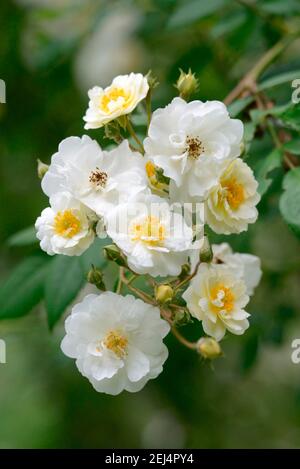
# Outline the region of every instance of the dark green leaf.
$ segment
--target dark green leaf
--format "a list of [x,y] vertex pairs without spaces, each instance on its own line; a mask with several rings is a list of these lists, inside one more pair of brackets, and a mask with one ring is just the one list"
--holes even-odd
[[294,80],[299,78],[300,76],[300,70],[294,70],[296,71],[291,71],[279,74],[275,76],[268,78],[258,85],[258,91],[262,91],[273,87],[281,85],[281,84],[290,83]]
[[242,98],[235,101],[231,104],[228,106],[228,110],[231,117],[233,118],[235,117],[247,107],[253,100],[253,98],[251,97],[245,97],[247,98]]
[[29,258],[28,258],[23,262],[13,271],[8,279],[0,288],[0,318],[3,319],[20,317],[29,313],[32,308],[39,303],[43,296],[45,276],[49,262],[46,257],[38,256],[34,256]]
[[280,119],[287,125],[293,129],[297,131],[300,131],[300,104],[296,104],[294,105],[290,105],[284,112],[279,115]]
[[261,196],[265,194],[271,184],[272,179],[268,177],[271,171],[279,167],[280,167],[282,159],[282,151],[278,149],[274,149],[268,156],[257,163],[255,170],[255,174],[259,184],[258,191]]
[[295,14],[300,13],[300,8],[299,1],[297,0],[267,0],[269,1],[264,0],[266,1],[260,3],[259,8],[265,12],[271,14],[278,15],[282,15],[289,16]]
[[283,217],[286,222],[296,235],[300,237],[300,168],[296,168],[289,171],[286,175],[283,181],[283,186],[284,190],[285,190],[280,199],[280,203],[279,205],[281,213]]
[[199,0],[193,0],[188,2],[184,0],[175,11],[171,17],[168,23],[168,28],[172,29],[189,25],[196,22],[202,18],[210,15],[215,13],[227,3],[227,0],[211,0],[207,1]]
[[24,246],[34,244],[38,242],[38,240],[36,237],[36,231],[33,225],[29,227],[24,229],[18,232],[12,236],[7,240],[7,244],[14,247],[17,246]]
[[98,268],[103,269],[107,263],[107,261],[104,256],[103,247],[111,242],[110,238],[101,239],[97,237],[91,246],[90,246],[88,250],[83,253],[80,257],[80,260],[84,275],[87,275],[93,265]]
[[290,153],[294,154],[295,155],[300,155],[300,139],[294,139],[284,144],[284,149]]
[[80,290],[84,282],[84,278],[80,258],[76,256],[72,257],[60,255],[62,256],[56,256],[52,262],[46,279],[45,292],[45,300],[49,326],[51,329],[59,319],[67,307],[76,296]]
[[251,121],[244,124],[244,145],[245,143],[244,153],[248,154],[246,153],[249,151],[251,144],[252,141],[254,137],[256,129],[256,126],[254,122]]

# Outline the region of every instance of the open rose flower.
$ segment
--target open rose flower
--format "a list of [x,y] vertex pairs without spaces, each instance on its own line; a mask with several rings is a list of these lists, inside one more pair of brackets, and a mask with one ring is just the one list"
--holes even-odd
[[82,302],[74,306],[71,314],[66,320],[65,324],[66,334],[61,345],[62,350],[67,356],[76,359],[76,364],[79,370],[91,383],[97,391],[115,395],[124,390],[135,392],[141,390],[148,380],[155,378],[161,373],[164,363],[168,355],[168,351],[162,340],[169,331],[169,324],[160,318],[159,309],[129,295],[123,296],[110,292],[106,292],[100,295],[87,295]]
[[111,85],[104,89],[97,86],[88,91],[89,100],[89,106],[83,119],[86,122],[85,129],[96,129],[121,116],[131,113],[136,107],[138,103],[146,97],[149,89],[147,78],[140,74],[132,73],[128,75],[123,75],[115,77]]

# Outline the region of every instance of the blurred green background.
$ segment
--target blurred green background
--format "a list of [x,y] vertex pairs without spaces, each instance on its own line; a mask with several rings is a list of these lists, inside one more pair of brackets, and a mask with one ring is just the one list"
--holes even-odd
[[[282,176],[280,171],[259,207],[260,219],[246,234],[230,237],[230,241],[237,250],[254,253],[261,257],[264,276],[250,304],[251,327],[243,337],[227,337],[222,344],[226,355],[211,366],[184,348],[170,336],[167,340],[170,354],[163,373],[137,394],[124,393],[117,397],[98,394],[78,372],[74,363],[61,353],[59,346],[63,333],[63,320],[49,333],[43,304],[23,319],[0,322],[0,337],[7,343],[7,364],[0,364],[0,448],[81,448],[96,447],[227,448],[300,447],[300,366],[291,362],[291,341],[300,336],[299,283],[300,254],[298,241],[281,219],[277,208]],[[82,117],[87,106],[87,90],[94,85],[107,85],[115,75],[135,71],[147,72],[150,68],[161,83],[154,95],[155,106],[164,105],[175,95],[174,83],[180,68],[193,70],[201,80],[197,98],[222,100],[254,62],[285,33],[286,27],[299,23],[300,0],[239,1],[229,0],[121,0],[6,0],[1,2],[0,31],[0,78],[5,80],[7,88],[7,104],[0,104],[0,197],[1,279],[5,278],[17,263],[36,248],[11,248],[5,241],[16,232],[32,224],[47,203],[36,174],[36,158],[48,162],[63,137],[84,134]],[[284,71],[300,69],[299,44],[297,40],[266,73],[265,78]],[[279,104],[291,99],[291,82],[273,90],[271,96]],[[262,140],[252,146],[250,156],[263,155],[269,142]],[[197,323],[182,332],[197,337]],[[90,131],[89,135],[97,139],[102,132]]]

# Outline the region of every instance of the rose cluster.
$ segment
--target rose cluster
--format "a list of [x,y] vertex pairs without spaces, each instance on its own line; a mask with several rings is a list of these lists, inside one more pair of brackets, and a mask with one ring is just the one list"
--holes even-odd
[[[49,198],[49,207],[44,210],[36,222],[37,235],[42,249],[50,255],[59,254],[77,257],[87,250],[97,236],[111,238],[121,261],[120,280],[130,287],[132,281],[140,275],[146,275],[153,287],[153,296],[140,291],[140,298],[107,291],[87,296],[74,307],[65,324],[66,334],[62,343],[62,352],[74,359],[80,372],[88,378],[97,391],[118,395],[124,389],[131,392],[140,390],[148,380],[158,376],[168,355],[163,339],[171,328],[177,334],[175,313],[181,312],[199,320],[207,337],[203,337],[192,346],[205,357],[213,358],[211,347],[218,351],[218,344],[227,330],[234,334],[243,334],[249,325],[245,308],[261,276],[259,259],[254,255],[233,253],[227,243],[209,246],[204,231],[205,223],[217,234],[241,233],[257,220],[258,185],[250,168],[240,157],[243,147],[243,122],[231,118],[225,105],[218,101],[185,101],[183,92],[166,106],[151,113],[151,80],[143,75],[131,73],[114,79],[111,85],[104,89],[95,87],[89,91],[89,106],[84,118],[86,130],[104,127],[117,143],[113,148],[105,149],[88,136],[67,138],[61,142],[42,180],[42,189]],[[132,124],[131,114],[144,99],[148,113],[147,135],[144,140],[137,135]],[[129,140],[123,137],[124,131],[129,135]],[[132,280],[128,281],[128,273],[132,274]],[[176,302],[179,293],[182,301]]]

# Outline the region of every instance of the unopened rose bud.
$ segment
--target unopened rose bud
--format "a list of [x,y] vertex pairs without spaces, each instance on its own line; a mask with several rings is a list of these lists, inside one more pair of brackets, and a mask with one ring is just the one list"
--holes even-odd
[[104,247],[104,252],[107,259],[117,263],[118,265],[123,267],[127,267],[127,265],[126,261],[122,255],[121,251],[120,250],[117,246],[113,244],[114,245],[109,245]]
[[156,288],[155,292],[155,296],[156,300],[160,303],[166,303],[171,301],[174,295],[174,292],[171,286],[167,285],[160,285]]
[[150,69],[146,76],[148,83],[150,91],[151,90],[152,90],[158,86],[159,84],[159,83],[156,77],[153,75],[151,70]]
[[187,74],[180,69],[180,75],[175,86],[178,89],[180,97],[181,97],[186,100],[188,100],[192,94],[194,94],[197,90],[199,85],[198,80],[192,72],[190,68]]
[[42,179],[48,170],[49,169],[49,165],[46,164],[41,161],[42,160],[37,159],[37,173],[39,178]]
[[181,308],[183,309],[178,309],[173,312],[174,313],[172,318],[173,320],[173,324],[176,326],[182,326],[192,322],[192,319],[190,314],[186,308]]
[[87,281],[92,284],[96,286],[98,289],[103,291],[106,290],[105,283],[104,285],[103,279],[103,275],[101,271],[94,266],[92,266],[91,270],[88,272],[87,277]]
[[200,249],[200,261],[205,263],[209,263],[211,262],[213,258],[213,254],[212,249],[207,236],[204,236],[204,238],[202,246]]
[[204,357],[206,359],[215,359],[222,355],[222,350],[219,344],[215,339],[207,337],[204,337],[199,339],[197,343],[197,349],[198,353]]

